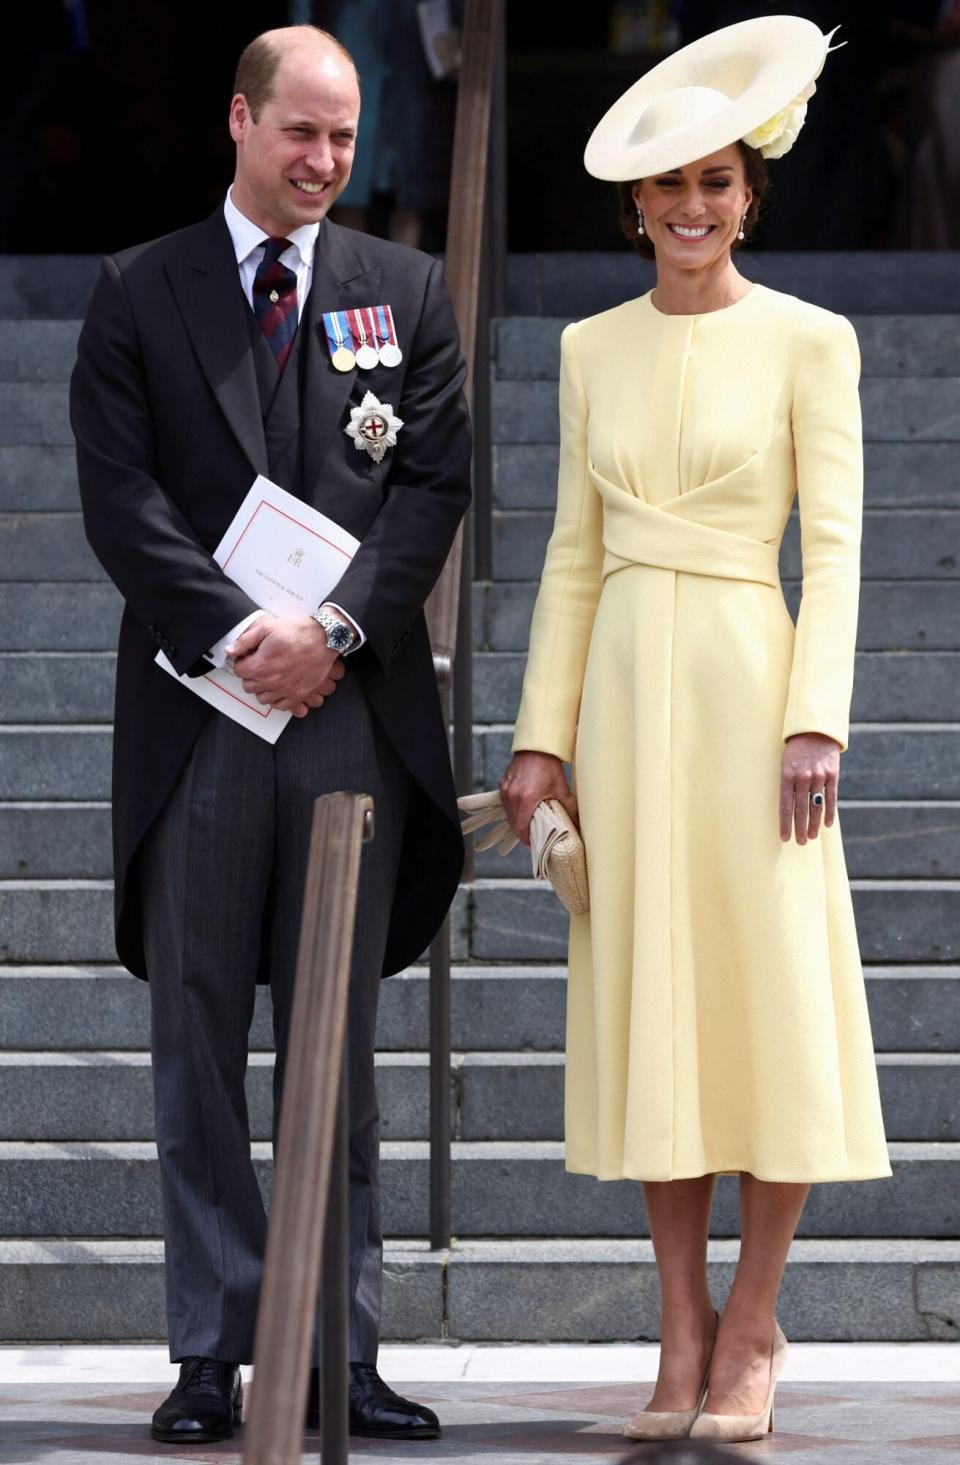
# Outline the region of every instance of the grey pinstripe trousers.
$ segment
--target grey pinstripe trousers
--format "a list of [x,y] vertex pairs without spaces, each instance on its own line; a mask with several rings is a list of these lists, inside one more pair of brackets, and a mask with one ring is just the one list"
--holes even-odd
[[408,797],[408,773],[376,723],[349,668],[333,696],[302,720],[292,719],[273,747],[221,715],[210,718],[165,809],[145,841],[140,867],[151,1005],[156,1128],[163,1196],[168,1330],[172,1361],[194,1354],[232,1362],[251,1362],[266,1221],[250,1154],[244,1075],[261,949],[270,978],[277,1057],[274,1085],[274,1137],[292,999],[303,887],[313,799],[336,789],[370,793],[375,799],[375,838],[363,850],[349,1010],[350,1358],[364,1363],[376,1361],[382,1293],[382,1241],[379,1195],[379,1123],[374,1070],[374,1040],[381,967]]

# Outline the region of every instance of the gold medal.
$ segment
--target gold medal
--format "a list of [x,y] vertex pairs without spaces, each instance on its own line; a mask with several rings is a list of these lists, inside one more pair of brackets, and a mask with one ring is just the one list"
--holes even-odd
[[332,355],[331,360],[335,369],[341,372],[347,372],[353,370],[357,364],[355,354],[342,344]]

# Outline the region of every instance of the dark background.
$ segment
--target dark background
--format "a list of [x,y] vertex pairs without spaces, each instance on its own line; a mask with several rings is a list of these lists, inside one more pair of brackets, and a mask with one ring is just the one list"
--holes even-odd
[[[839,23],[848,45],[829,58],[797,148],[771,167],[773,185],[758,247],[820,250],[958,246],[953,219],[918,226],[914,157],[926,131],[943,56],[957,54],[960,29],[941,0],[868,4],[859,0],[753,5],[727,0],[599,0],[507,0],[509,245],[512,251],[616,249],[620,241],[613,188],[590,179],[582,169],[582,150],[592,127],[621,90],[674,45],[751,15],[781,11],[805,15],[826,31]],[[151,0],[27,0],[4,13],[5,71],[0,122],[0,252],[99,253],[170,231],[204,216],[220,201],[232,175],[232,148],[225,122],[236,58],[254,33],[292,18],[289,0],[237,0],[230,4]],[[315,0],[312,18],[329,23],[333,7]],[[442,220],[422,242],[442,249]],[[958,201],[947,197],[940,214],[957,213]]]

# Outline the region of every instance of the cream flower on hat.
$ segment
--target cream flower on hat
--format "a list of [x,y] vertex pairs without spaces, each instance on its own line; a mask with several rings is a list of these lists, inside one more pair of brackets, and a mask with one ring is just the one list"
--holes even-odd
[[760,151],[765,158],[777,159],[785,155],[795,143],[806,117],[807,103],[816,90],[816,81],[812,82],[785,108],[759,127],[744,135],[743,140],[747,145]]

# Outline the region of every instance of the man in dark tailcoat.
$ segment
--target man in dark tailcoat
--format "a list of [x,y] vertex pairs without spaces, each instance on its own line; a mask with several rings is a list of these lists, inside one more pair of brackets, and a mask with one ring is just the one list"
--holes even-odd
[[[439,574],[468,501],[470,445],[458,335],[439,263],[421,253],[334,226],[325,215],[348,181],[361,106],[353,61],[331,36],[306,25],[265,33],[242,56],[229,118],[238,164],[229,197],[206,222],[106,259],[81,335],[70,397],[86,531],[92,547],[126,601],[120,637],[115,718],[114,813],[118,953],[133,974],[150,980],[157,1141],[163,1190],[169,1345],[181,1379],[153,1419],[156,1439],[226,1438],[241,1415],[239,1364],[251,1360],[266,1220],[251,1159],[243,1080],[257,979],[271,983],[276,1045],[275,1102],[282,1086],[312,801],[336,788],[370,792],[376,801],[376,836],[363,855],[349,1004],[351,1429],[379,1436],[421,1438],[437,1433],[436,1416],[390,1391],[376,1372],[382,1281],[374,1036],[379,980],[419,957],[440,925],[458,883],[463,858],[446,739],[422,607]],[[325,605],[298,619],[268,616],[219,569],[211,554],[259,472],[347,528],[362,543]],[[249,693],[294,716],[273,745],[216,711],[154,663],[160,649],[179,674],[195,677],[228,659]],[[350,367],[327,334],[332,313],[356,311],[381,326],[372,367]],[[383,456],[379,422],[369,438],[346,433],[366,393],[403,424]],[[308,1419],[317,1415],[315,1371]]]

